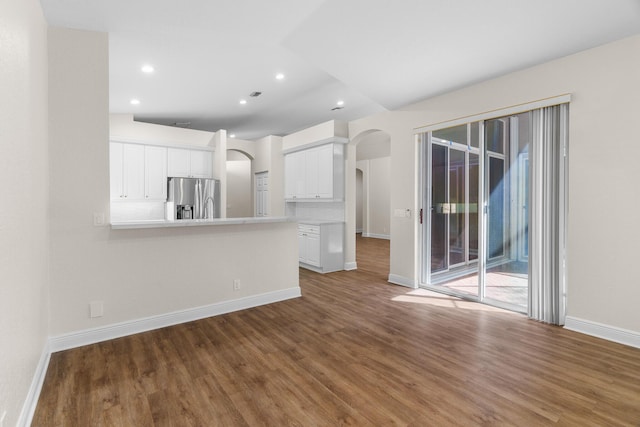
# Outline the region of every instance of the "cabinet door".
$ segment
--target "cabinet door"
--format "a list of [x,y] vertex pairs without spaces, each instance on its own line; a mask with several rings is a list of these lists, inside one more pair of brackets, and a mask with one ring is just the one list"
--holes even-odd
[[334,178],[333,145],[331,144],[317,148],[317,177],[316,196],[319,198],[328,198],[330,199],[334,197],[333,190]]
[[321,266],[320,257],[321,251],[320,238],[320,234],[306,233],[305,239],[306,243],[306,263],[312,265],[319,267]]
[[123,154],[124,172],[123,176],[124,180],[124,198],[128,200],[144,200],[144,180],[145,176],[144,169],[144,146],[136,144],[123,144]]
[[306,169],[305,156],[305,152],[301,151],[285,155],[285,199],[305,198],[306,194],[305,190],[306,186],[305,182],[306,178],[305,169]]
[[150,200],[166,200],[167,194],[167,149],[163,147],[145,146],[145,199]]
[[306,237],[304,233],[299,231],[298,234],[299,257],[299,262],[306,262]]
[[113,200],[119,200],[124,198],[123,176],[124,172],[123,153],[123,144],[112,142],[110,145],[110,198]]
[[168,151],[168,165],[167,170],[168,176],[175,177],[190,177],[190,150],[185,149],[169,148]]
[[212,152],[209,151],[191,150],[190,155],[191,172],[191,176],[201,178],[212,178],[212,173],[213,159]]
[[305,191],[304,198],[318,198],[318,156],[319,150],[316,148],[312,149],[304,151],[305,159]]
[[295,177],[295,159],[292,153],[284,156],[284,164],[285,174],[284,178],[285,182],[285,199],[293,199],[295,195],[296,182]]

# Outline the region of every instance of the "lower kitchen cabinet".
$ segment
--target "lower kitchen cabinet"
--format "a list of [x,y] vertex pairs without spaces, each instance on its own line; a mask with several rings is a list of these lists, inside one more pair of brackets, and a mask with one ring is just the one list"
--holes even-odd
[[344,224],[337,222],[325,223],[321,222],[319,223],[299,223],[298,228],[299,256],[300,266],[317,272],[324,273],[342,270],[344,269],[344,252],[343,248],[344,234]]

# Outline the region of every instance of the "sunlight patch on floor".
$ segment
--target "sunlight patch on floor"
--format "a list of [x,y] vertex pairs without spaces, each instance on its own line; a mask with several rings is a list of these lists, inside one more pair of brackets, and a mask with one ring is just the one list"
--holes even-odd
[[392,301],[413,303],[430,305],[440,307],[446,307],[455,308],[478,311],[498,312],[508,314],[515,314],[513,312],[484,304],[465,300],[455,297],[423,289],[417,289],[407,292],[406,294],[397,296],[391,299]]

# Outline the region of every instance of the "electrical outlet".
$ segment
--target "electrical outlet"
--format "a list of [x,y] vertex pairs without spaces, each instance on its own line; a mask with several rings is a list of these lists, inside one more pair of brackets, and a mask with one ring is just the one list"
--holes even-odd
[[233,284],[234,289],[235,291],[240,290],[241,286],[241,284],[240,279],[234,279]]
[[102,317],[104,313],[103,302],[101,301],[93,301],[89,303],[90,313],[90,318],[93,318]]
[[93,213],[93,225],[96,226],[104,226],[105,224],[105,214],[103,213]]

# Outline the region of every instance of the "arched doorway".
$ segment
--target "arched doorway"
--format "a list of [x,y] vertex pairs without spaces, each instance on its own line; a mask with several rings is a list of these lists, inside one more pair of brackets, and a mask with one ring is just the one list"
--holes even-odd
[[366,241],[361,239],[373,239],[377,240],[376,244],[388,252],[391,235],[390,228],[390,197],[391,163],[390,136],[387,132],[376,129],[370,129],[359,134],[351,140],[349,154],[351,158],[348,174],[351,188],[347,202],[348,217],[347,232],[347,246],[351,248],[354,259],[358,258],[358,248],[357,239],[362,243]]

